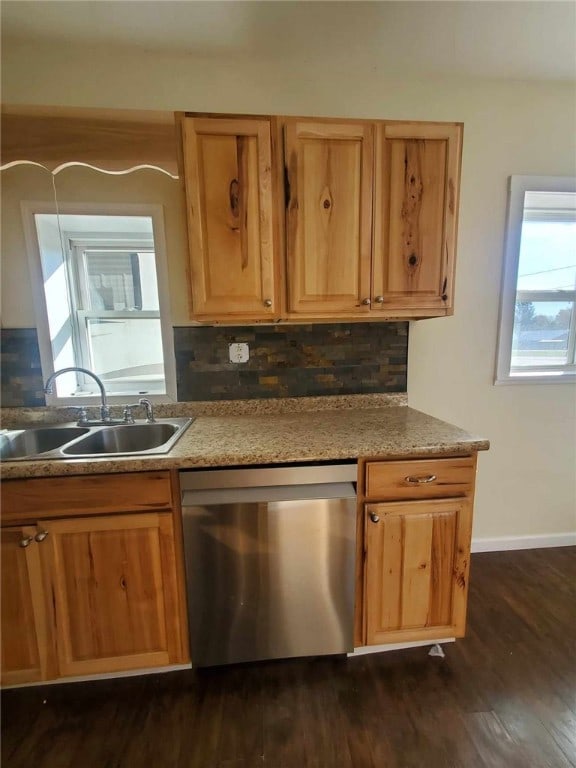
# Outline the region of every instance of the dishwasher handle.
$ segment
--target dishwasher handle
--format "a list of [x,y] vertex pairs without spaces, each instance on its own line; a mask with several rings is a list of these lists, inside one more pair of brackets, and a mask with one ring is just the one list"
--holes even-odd
[[262,503],[280,501],[290,501],[326,499],[341,499],[356,498],[355,486],[351,483],[325,483],[313,485],[298,485],[251,487],[197,490],[185,490],[182,494],[182,506],[215,505],[220,505],[242,503]]

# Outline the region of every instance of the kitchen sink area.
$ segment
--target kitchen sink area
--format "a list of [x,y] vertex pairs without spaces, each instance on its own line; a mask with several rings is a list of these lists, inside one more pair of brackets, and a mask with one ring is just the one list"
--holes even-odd
[[80,458],[101,458],[115,456],[155,455],[169,452],[193,421],[192,418],[156,419],[153,423],[145,421],[132,423],[90,426],[80,426],[68,423],[43,427],[4,430],[0,435],[0,459],[7,461],[52,460]]

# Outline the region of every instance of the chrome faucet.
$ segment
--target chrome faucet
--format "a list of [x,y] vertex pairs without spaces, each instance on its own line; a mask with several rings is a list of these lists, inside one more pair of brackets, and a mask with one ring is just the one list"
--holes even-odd
[[154,412],[152,403],[149,399],[145,398],[139,398],[139,405],[144,407],[146,411],[146,419],[148,423],[154,423],[155,421]]
[[123,413],[123,424],[134,424],[135,420],[132,413],[132,408],[144,407],[146,412],[146,419],[147,423],[155,423],[155,421],[153,406],[150,400],[145,398],[140,398],[138,403],[128,404],[124,406]]
[[[48,378],[44,387],[45,394],[51,394],[53,390],[52,386],[55,379],[62,374],[72,372],[79,372],[85,375],[92,377],[100,389],[101,399],[100,413],[101,417],[101,422],[110,424],[111,420],[110,411],[107,402],[106,394],[104,386],[101,380],[96,374],[89,370],[81,367],[67,367],[54,372]],[[85,409],[83,416],[81,411],[81,423],[87,423]]]

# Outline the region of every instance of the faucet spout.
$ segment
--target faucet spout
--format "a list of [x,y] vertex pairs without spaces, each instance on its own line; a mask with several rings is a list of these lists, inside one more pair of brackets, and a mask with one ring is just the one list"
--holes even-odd
[[53,383],[56,378],[62,374],[72,372],[79,372],[89,376],[94,379],[99,388],[101,397],[101,409],[100,407],[102,421],[110,421],[110,416],[109,407],[108,407],[105,389],[102,381],[97,375],[88,369],[80,367],[67,367],[54,372],[48,378],[44,387],[44,392],[47,394],[51,394],[53,390]]

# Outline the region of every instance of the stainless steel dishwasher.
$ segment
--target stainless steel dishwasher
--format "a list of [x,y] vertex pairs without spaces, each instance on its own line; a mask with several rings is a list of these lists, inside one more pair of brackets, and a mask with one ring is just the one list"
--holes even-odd
[[194,666],[208,666],[249,661],[329,654],[342,654],[353,650],[353,635],[356,493],[356,464],[180,472],[192,662]]

